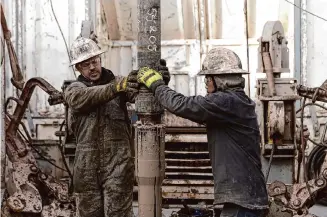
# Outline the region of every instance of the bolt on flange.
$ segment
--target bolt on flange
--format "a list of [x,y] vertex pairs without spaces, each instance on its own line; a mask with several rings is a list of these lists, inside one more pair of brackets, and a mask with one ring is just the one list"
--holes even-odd
[[36,204],[32,207],[37,211],[41,210],[41,207],[38,205]]
[[274,192],[278,194],[280,193],[281,189],[279,187],[275,187],[277,188],[274,188]]
[[293,205],[296,206],[300,206],[301,204],[301,200],[299,199],[297,199],[293,201]]
[[315,184],[319,187],[323,186],[325,183],[326,182],[322,179],[317,179],[315,182]]

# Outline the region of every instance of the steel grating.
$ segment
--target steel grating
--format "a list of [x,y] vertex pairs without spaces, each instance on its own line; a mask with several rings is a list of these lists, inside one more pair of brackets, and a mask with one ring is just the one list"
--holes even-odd
[[176,203],[182,203],[183,200],[188,200],[188,203],[198,203],[202,201],[213,201],[213,177],[211,164],[208,150],[207,143],[203,138],[203,136],[207,137],[204,131],[196,134],[195,132],[191,135],[180,133],[168,134],[165,146],[165,163],[166,161],[165,179],[162,186],[163,196],[167,204]]

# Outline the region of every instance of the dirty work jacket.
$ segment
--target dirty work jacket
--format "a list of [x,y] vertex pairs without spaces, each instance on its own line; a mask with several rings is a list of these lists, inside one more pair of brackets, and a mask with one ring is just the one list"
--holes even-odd
[[176,92],[165,85],[160,85],[153,89],[156,99],[169,111],[179,116],[201,124],[206,124],[207,130],[208,146],[214,179],[214,204],[233,203],[251,209],[268,209],[268,199],[260,157],[260,148],[259,146],[260,136],[255,109],[255,103],[249,98],[246,95],[242,89],[234,91],[229,90],[222,92],[217,92],[209,94],[205,97],[199,96],[186,97]]
[[77,145],[75,155],[73,181],[75,194],[77,192],[77,211],[80,217],[86,216],[99,217],[116,217],[125,216],[132,217],[132,206],[134,175],[134,161],[132,157],[131,130],[127,114],[126,102],[127,100],[125,94],[115,95],[113,90],[114,86],[112,82],[115,78],[111,71],[102,68],[102,75],[98,84],[93,84],[80,76],[78,80],[66,88],[65,93],[65,98],[69,108],[69,117],[68,125],[75,135]]

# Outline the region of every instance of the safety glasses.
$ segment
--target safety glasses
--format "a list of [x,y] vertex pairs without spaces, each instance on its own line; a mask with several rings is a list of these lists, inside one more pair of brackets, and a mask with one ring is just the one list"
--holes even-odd
[[96,57],[91,59],[80,63],[80,67],[84,70],[87,70],[91,68],[91,65],[96,66],[100,63],[100,57]]
[[209,84],[208,83],[213,81],[213,78],[209,76],[207,78],[207,75],[204,79],[205,84]]

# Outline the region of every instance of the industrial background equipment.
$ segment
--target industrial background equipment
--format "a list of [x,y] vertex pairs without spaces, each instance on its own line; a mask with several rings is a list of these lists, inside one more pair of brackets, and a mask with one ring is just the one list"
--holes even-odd
[[[273,199],[275,203],[282,206],[282,211],[290,213],[294,216],[313,216],[307,212],[317,198],[315,192],[322,190],[326,187],[326,181],[327,170],[325,169],[327,165],[323,165],[318,176],[308,181],[307,176],[305,156],[305,152],[307,144],[304,138],[304,130],[303,122],[304,108],[302,105],[301,114],[301,122],[299,126],[300,136],[299,143],[297,143],[296,132],[296,119],[295,102],[303,97],[303,92],[300,91],[298,96],[297,91],[306,89],[302,85],[297,86],[297,81],[292,78],[281,78],[281,73],[289,72],[289,54],[282,24],[278,21],[270,21],[265,24],[258,49],[259,65],[258,71],[266,73],[266,79],[257,79],[257,97],[260,102],[258,102],[258,117],[261,129],[262,145],[262,154],[264,158],[269,158],[269,161],[266,176],[269,196]],[[289,167],[292,176],[286,176],[280,164],[282,162]],[[279,176],[275,170],[269,175],[270,169],[273,167],[280,169]],[[319,90],[323,90],[318,88],[313,95],[316,97]],[[273,166],[273,161],[279,162]],[[305,103],[306,97],[301,101]],[[304,175],[304,179],[301,179],[301,175]]]
[[280,21],[268,21],[265,25],[263,29],[262,35],[259,40],[258,55],[258,67],[257,72],[261,72],[266,74],[266,78],[257,79],[257,90],[256,94],[258,119],[261,133],[261,146],[262,162],[265,168],[266,174],[266,182],[269,183],[277,179],[291,185],[296,179],[295,161],[296,151],[296,123],[295,104],[296,100],[300,99],[296,92],[296,88],[297,80],[293,78],[281,78],[281,73],[289,73],[289,53],[283,27]]

